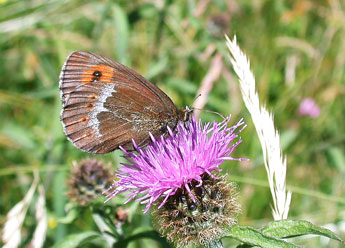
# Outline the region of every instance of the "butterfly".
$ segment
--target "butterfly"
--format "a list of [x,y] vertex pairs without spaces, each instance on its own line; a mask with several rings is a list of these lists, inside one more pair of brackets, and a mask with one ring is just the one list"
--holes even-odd
[[62,109],[60,117],[64,132],[73,145],[81,150],[91,153],[100,154],[107,153],[122,147],[128,151],[134,150],[133,139],[138,147],[143,147],[151,142],[150,133],[155,137],[168,136],[168,127],[174,131],[179,122],[186,122],[190,120],[193,110],[177,108],[172,101],[165,93],[134,70],[105,57],[86,51],[76,51],[69,55],[62,68],[59,85],[62,104]]

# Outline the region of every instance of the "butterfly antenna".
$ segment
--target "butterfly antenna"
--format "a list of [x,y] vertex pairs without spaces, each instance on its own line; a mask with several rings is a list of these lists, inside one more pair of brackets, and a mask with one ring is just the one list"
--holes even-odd
[[222,118],[224,119],[222,120],[228,119],[226,117],[218,112],[209,110],[201,109],[193,108],[193,109],[201,111],[205,111],[206,112],[215,114],[221,117]]
[[[189,106],[187,107],[193,111],[194,110],[196,110],[203,111],[215,114],[221,117],[222,119],[223,117],[223,120],[227,119],[227,118],[218,112],[214,111],[201,109],[193,107],[189,107]],[[196,101],[201,95],[202,94],[198,94],[194,99],[192,104],[193,106]]]
[[193,110],[196,109],[190,106],[193,106],[196,101],[201,95],[202,94],[198,94],[194,99],[191,105],[187,107],[190,109]]

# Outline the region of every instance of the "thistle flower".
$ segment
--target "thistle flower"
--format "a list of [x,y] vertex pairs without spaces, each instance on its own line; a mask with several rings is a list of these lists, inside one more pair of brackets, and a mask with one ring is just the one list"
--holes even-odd
[[[177,127],[177,132],[173,133],[169,128],[170,137],[166,138],[160,137],[157,141],[151,134],[152,144],[145,149],[139,149],[133,140],[137,153],[130,153],[122,148],[125,153],[124,157],[129,161],[118,170],[116,177],[120,178],[108,189],[108,199],[112,199],[115,195],[128,191],[126,203],[138,196],[137,200],[146,205],[144,212],[148,211],[153,202],[157,201],[158,198],[163,197],[164,199],[158,207],[162,207],[170,196],[175,195],[178,190],[185,188],[191,198],[195,201],[195,197],[190,188],[190,183],[197,182],[198,188],[203,184],[202,177],[205,173],[212,177],[211,171],[220,171],[219,166],[226,160],[243,160],[241,159],[231,158],[231,154],[241,141],[233,142],[238,136],[238,132],[242,131],[244,123],[241,119],[237,124],[231,127],[226,127],[231,118],[227,118],[222,122],[218,124],[215,122],[207,124],[203,126],[201,120],[197,121],[194,119],[187,123],[180,123]],[[241,126],[241,130],[236,130]]]
[[99,197],[105,189],[110,186],[114,177],[109,165],[104,165],[104,163],[95,159],[86,159],[74,164],[74,167],[72,171],[72,175],[68,183],[69,190],[67,194],[73,202],[77,202],[79,205],[84,206],[90,203]]
[[304,115],[308,116],[312,118],[317,118],[320,114],[320,109],[318,105],[316,103],[312,98],[305,98],[301,103],[299,109],[299,114],[303,116]]
[[219,167],[225,160],[244,160],[231,157],[233,151],[242,140],[238,139],[238,134],[245,127],[242,119],[232,127],[227,126],[231,118],[226,118],[223,122],[219,123],[214,122],[203,125],[201,120],[197,121],[193,118],[191,122],[178,124],[175,134],[169,129],[170,136],[166,138],[162,137],[156,140],[151,134],[152,143],[144,149],[139,148],[133,140],[133,143],[137,153],[131,153],[122,148],[128,162],[119,168],[116,176],[118,180],[108,189],[108,200],[123,192],[128,192],[126,196],[127,202],[133,199],[147,205],[144,212],[148,211],[150,207],[154,205],[153,215],[161,231],[171,242],[177,242],[178,246],[209,244],[219,239],[226,227],[228,228],[236,223],[240,207],[237,201],[237,189],[234,183],[228,183],[225,177],[213,175],[212,171],[222,171]]

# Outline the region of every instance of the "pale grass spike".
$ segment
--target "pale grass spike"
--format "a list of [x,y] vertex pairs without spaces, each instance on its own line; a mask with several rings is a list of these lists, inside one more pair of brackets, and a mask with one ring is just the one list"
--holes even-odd
[[226,36],[225,36],[230,55],[230,60],[239,79],[242,96],[246,106],[251,116],[259,138],[262,148],[265,166],[268,176],[268,180],[273,199],[272,213],[275,220],[279,220],[286,219],[288,215],[291,198],[291,192],[286,190],[286,175],[287,163],[286,158],[283,157],[280,145],[280,137],[278,132],[274,126],[273,117],[264,106],[260,106],[259,97],[255,89],[255,79],[253,74],[250,69],[250,62],[244,54],[236,44],[236,35],[232,41]]

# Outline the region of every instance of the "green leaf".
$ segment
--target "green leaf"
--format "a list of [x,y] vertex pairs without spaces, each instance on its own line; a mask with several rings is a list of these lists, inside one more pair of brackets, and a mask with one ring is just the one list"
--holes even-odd
[[101,232],[104,238],[107,242],[111,248],[116,241],[116,240],[119,235],[117,231],[114,226],[113,221],[109,221],[109,217],[108,215],[105,219],[102,215],[94,213],[92,214],[93,218],[94,222],[95,222],[98,228]]
[[73,234],[66,237],[66,238],[55,245],[54,248],[72,248],[80,246],[83,243],[91,240],[98,237],[101,237],[98,233],[94,232],[83,232],[85,233]]
[[145,77],[149,80],[156,76],[165,70],[166,70],[168,63],[168,58],[165,56],[160,59],[155,63],[150,66],[149,65],[149,69],[145,75]]
[[[63,193],[66,192],[65,185],[60,182],[65,182],[66,178],[66,172],[64,171],[57,171],[54,176],[53,179],[54,179],[53,184],[53,206],[55,215],[59,218],[64,217],[65,215],[65,207],[67,199],[65,194]],[[65,237],[68,233],[66,225],[60,224],[59,222],[59,225],[55,228],[54,233],[54,238],[56,243],[59,243],[60,241],[65,239]]]
[[34,149],[36,146],[31,130],[23,126],[18,125],[12,122],[6,122],[2,130],[0,130],[4,135],[10,139],[15,143],[24,149]]
[[281,221],[276,221],[269,223],[266,227],[261,230],[263,234],[273,237],[278,238],[285,238],[299,236],[309,234],[313,234],[327,237],[338,241],[344,243],[344,241],[331,231],[327,229],[319,227],[307,221],[301,220],[283,220]]
[[146,231],[144,232],[138,233],[131,236],[125,239],[121,240],[114,244],[113,248],[125,248],[130,242],[145,238],[152,239],[156,241],[161,245],[160,247],[166,248],[170,248],[171,247],[167,241],[163,238],[160,235],[160,234],[155,231]]
[[58,219],[59,224],[60,223],[67,224],[73,223],[72,222],[80,216],[80,211],[81,209],[77,207],[77,205],[73,203],[68,203],[66,206],[67,210],[68,208],[67,215]]
[[276,239],[272,237],[267,236],[256,230],[250,227],[236,226],[235,226],[228,230],[228,231],[225,236],[235,239],[244,243],[247,244],[260,247],[271,248],[279,247],[280,248],[294,248],[299,247],[291,243],[289,243],[285,241]]
[[297,132],[295,130],[291,129],[289,130],[287,130],[281,133],[281,146],[283,150],[291,145],[292,141],[293,143],[297,137]]
[[336,147],[330,147],[330,148],[326,150],[328,155],[330,159],[329,159],[331,164],[334,164],[341,173],[345,173],[345,160],[344,153],[340,148]]
[[128,51],[129,37],[129,29],[127,16],[123,9],[118,5],[114,4],[112,9],[113,11],[113,22],[115,29],[115,37],[116,45],[117,59],[120,63],[125,64],[127,64]]
[[186,95],[189,94],[192,94],[191,95],[196,93],[198,89],[196,85],[195,85],[190,81],[181,78],[177,78],[171,77],[173,78],[169,78],[166,82],[166,85],[178,91],[178,92],[182,92]]

